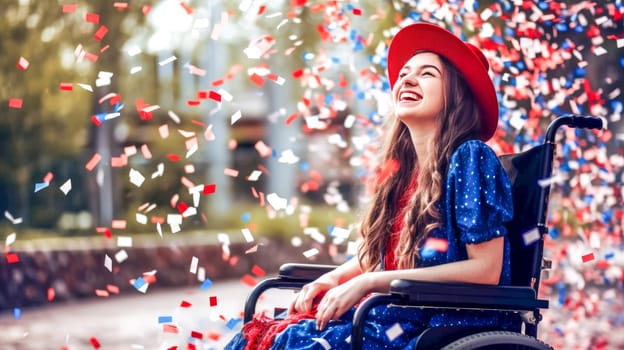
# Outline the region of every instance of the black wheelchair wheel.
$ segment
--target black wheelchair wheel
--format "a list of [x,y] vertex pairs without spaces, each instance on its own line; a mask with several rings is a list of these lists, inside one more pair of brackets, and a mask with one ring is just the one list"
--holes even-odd
[[459,339],[443,347],[442,350],[470,350],[474,349],[489,350],[507,349],[526,350],[532,349],[539,350],[553,350],[552,347],[533,337],[518,333],[503,331],[488,331],[469,335]]

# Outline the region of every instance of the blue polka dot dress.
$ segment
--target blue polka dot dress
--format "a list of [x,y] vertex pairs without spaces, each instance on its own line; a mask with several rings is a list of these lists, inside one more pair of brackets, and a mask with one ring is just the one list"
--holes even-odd
[[[463,142],[452,154],[447,175],[445,191],[440,207],[444,218],[444,225],[439,229],[432,232],[430,236],[448,241],[448,249],[442,252],[421,247],[418,265],[422,267],[442,264],[467,259],[466,244],[474,244],[507,235],[503,223],[510,220],[513,214],[510,182],[492,149],[483,142],[476,140]],[[373,307],[364,329],[364,349],[412,349],[417,336],[427,327],[460,325],[498,327],[502,329],[517,329],[519,319],[512,313],[501,313],[493,311],[467,310],[444,310],[392,307],[382,306]],[[315,321],[311,319],[305,319],[289,326],[276,336],[270,349],[349,349],[354,307],[337,321],[331,321],[324,331],[317,331]],[[501,273],[500,284],[505,285],[510,283],[510,251],[508,239],[505,237],[503,269]],[[245,337],[240,332],[232,340],[225,349],[244,349],[246,345]]]

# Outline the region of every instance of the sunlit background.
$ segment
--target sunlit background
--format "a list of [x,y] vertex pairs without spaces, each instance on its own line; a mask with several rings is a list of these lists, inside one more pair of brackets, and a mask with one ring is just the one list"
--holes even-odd
[[[624,347],[620,334],[624,328],[623,165],[624,8],[622,1],[384,1],[142,0],[138,1],[6,0],[0,22],[0,209],[0,239],[5,243],[0,266],[0,322],[14,337],[0,337],[0,349],[28,349],[42,341],[27,315],[49,309],[61,317],[67,306],[102,302],[123,297],[144,302],[157,290],[206,293],[224,280],[247,289],[286,261],[338,263],[353,252],[358,216],[366,204],[366,182],[375,167],[375,151],[383,120],[390,115],[384,62],[388,42],[400,27],[421,20],[440,24],[485,50],[501,104],[499,130],[490,144],[499,154],[521,151],[542,142],[546,126],[561,113],[601,116],[608,122],[606,131],[565,130],[559,134],[545,254],[554,261],[552,270],[542,279],[541,293],[552,301],[544,315],[540,337],[559,349],[614,349]],[[167,346],[217,348],[227,332],[240,329],[240,310],[227,310],[200,327],[201,339],[182,326]],[[44,343],[52,349],[107,348],[142,348],[139,340],[114,340],[116,330],[91,330],[88,338],[64,329],[60,337]],[[174,321],[149,319],[160,333],[170,333]],[[218,303],[236,305],[225,296]],[[103,314],[91,316],[96,323]]]

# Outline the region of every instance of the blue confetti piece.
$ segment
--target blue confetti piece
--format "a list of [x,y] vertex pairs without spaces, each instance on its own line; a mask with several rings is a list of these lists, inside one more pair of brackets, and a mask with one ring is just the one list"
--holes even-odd
[[21,317],[22,312],[20,308],[14,308],[13,312],[15,320],[19,320]]
[[166,323],[171,323],[173,319],[172,316],[159,316],[158,318],[158,322],[159,324]]
[[612,259],[615,255],[615,253],[614,252],[610,252],[605,254],[605,259],[607,260]]
[[200,287],[200,289],[204,291],[210,288],[213,284],[213,282],[209,279],[205,279],[207,280],[204,280]]
[[301,162],[300,163],[300,169],[305,172],[306,171],[308,171],[310,169],[309,164],[308,162],[303,161]]
[[142,277],[138,277],[135,281],[133,285],[134,288],[138,290],[146,284],[145,279],[144,281]]
[[302,55],[302,59],[303,57],[304,61],[309,61],[313,59],[315,55],[314,54],[314,53],[309,52],[304,52]]
[[239,322],[240,323],[243,320],[239,318],[235,319],[231,319],[227,321],[226,326],[228,328],[231,330],[235,328]]
[[247,212],[246,212],[242,214],[241,218],[243,222],[249,222],[251,218],[251,214]]
[[36,193],[48,187],[50,183],[44,182],[40,183],[36,183],[35,185],[35,189],[34,192]]

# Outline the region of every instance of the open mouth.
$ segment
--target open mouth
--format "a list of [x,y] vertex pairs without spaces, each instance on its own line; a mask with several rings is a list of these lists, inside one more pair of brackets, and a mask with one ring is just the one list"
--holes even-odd
[[422,96],[419,94],[414,92],[408,91],[403,91],[405,92],[401,92],[399,96],[399,100],[403,102],[404,101],[411,102],[418,101],[422,99]]

